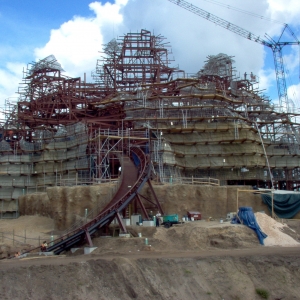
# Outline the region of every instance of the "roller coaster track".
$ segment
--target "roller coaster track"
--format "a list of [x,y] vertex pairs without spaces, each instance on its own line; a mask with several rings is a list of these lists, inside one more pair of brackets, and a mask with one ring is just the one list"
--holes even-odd
[[[51,251],[55,254],[59,254],[64,251],[77,246],[83,243],[88,243],[92,247],[92,236],[101,228],[109,225],[116,217],[123,232],[126,232],[126,228],[123,223],[120,213],[136,198],[142,209],[144,215],[147,213],[140,199],[139,192],[147,181],[153,191],[150,181],[151,169],[150,155],[146,154],[138,147],[131,147],[130,150],[129,156],[124,157],[122,168],[122,181],[118,190],[112,199],[96,217],[82,226],[69,232],[63,236],[53,241],[51,245],[47,249],[47,251]],[[157,204],[159,210],[162,210],[156,197],[155,196]]]

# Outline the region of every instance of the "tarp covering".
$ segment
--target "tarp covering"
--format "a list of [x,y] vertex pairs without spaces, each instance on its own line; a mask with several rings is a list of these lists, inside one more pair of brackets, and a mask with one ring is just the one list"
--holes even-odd
[[267,236],[266,234],[262,232],[256,220],[256,218],[253,212],[252,207],[240,207],[238,213],[238,217],[233,219],[232,222],[233,223],[241,223],[247,226],[255,231],[258,237],[260,244],[264,245],[264,241],[263,241]]
[[[273,193],[273,202],[274,212],[279,218],[283,218],[287,219],[292,218],[300,211],[300,193],[291,192],[285,191],[284,193],[276,192]],[[262,199],[263,202],[267,205],[269,210],[272,211],[272,194],[270,193],[268,194],[263,194],[261,195]]]
[[140,165],[140,161],[138,157],[135,153],[132,153],[133,163],[134,161],[135,166],[139,167],[138,166]]

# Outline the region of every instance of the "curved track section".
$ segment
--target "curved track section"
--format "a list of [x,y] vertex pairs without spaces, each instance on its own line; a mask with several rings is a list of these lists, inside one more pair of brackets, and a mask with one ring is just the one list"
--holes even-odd
[[54,245],[48,247],[47,251],[52,251],[56,254],[60,254],[61,252],[69,249],[83,242],[87,238],[89,239],[95,232],[106,225],[109,225],[116,216],[130,204],[130,203],[137,195],[149,178],[151,173],[150,157],[143,152],[139,147],[132,147],[130,150],[130,157],[124,157],[122,168],[122,182],[116,194],[106,207],[92,220],[88,222],[84,225],[74,230],[54,241]]

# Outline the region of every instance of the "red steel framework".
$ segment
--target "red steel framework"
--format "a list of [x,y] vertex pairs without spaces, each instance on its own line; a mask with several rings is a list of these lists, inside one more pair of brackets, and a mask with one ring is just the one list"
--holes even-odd
[[[34,129],[40,126],[52,129],[56,126],[82,122],[93,128],[105,128],[116,129],[121,127],[121,123],[125,116],[123,102],[108,102],[120,92],[135,95],[142,85],[152,85],[154,94],[159,94],[167,88],[170,94],[174,93],[174,86],[168,82],[183,72],[177,69],[169,67],[170,61],[168,57],[168,45],[162,36],[155,36],[145,29],[139,33],[129,33],[123,37],[119,41],[113,40],[104,47],[104,56],[97,63],[96,70],[93,76],[96,83],[88,83],[80,78],[71,78],[62,74],[63,70],[53,55],[47,57],[35,63],[28,65],[22,84],[19,90],[20,98],[17,104],[17,115],[18,129],[30,134],[26,128]],[[133,126],[128,122],[123,122],[123,129]]]
[[[185,169],[187,163],[180,156],[185,157],[185,153],[175,153],[167,162],[160,159],[163,154],[161,139],[160,134],[195,130],[191,127],[211,128],[214,123],[231,124],[234,134],[230,141],[240,145],[250,141],[247,137],[243,140],[239,137],[244,130],[242,124],[246,125],[267,141],[272,154],[286,156],[286,161],[279,164],[272,155],[262,153],[261,144],[257,136],[254,143],[259,145],[259,149],[253,154],[237,149],[237,157],[241,156],[240,163],[236,160],[230,165],[226,166],[229,154],[218,152],[219,161],[203,164],[202,169],[193,163],[188,169],[196,169],[210,177],[239,182],[238,174],[232,179],[232,169],[245,169],[244,159],[245,153],[256,160],[249,159],[249,167],[263,172],[266,168],[265,155],[273,160],[271,168],[289,168],[280,172],[279,180],[286,181],[288,172],[293,171],[293,180],[289,179],[289,189],[299,184],[298,165],[291,166],[288,160],[299,156],[299,128],[297,112],[288,113],[276,111],[270,100],[253,88],[257,78],[252,74],[244,74],[243,78],[238,78],[232,64],[232,57],[222,54],[209,57],[203,69],[192,77],[188,76],[177,68],[170,68],[169,45],[162,35],[155,36],[145,29],[138,33],[129,33],[117,40],[113,40],[104,46],[103,57],[97,61],[96,69],[93,75],[95,83],[87,83],[86,78],[71,78],[64,75],[62,67],[52,55],[28,66],[24,74],[23,83],[19,89],[20,99],[12,108],[2,127],[4,141],[10,141],[12,149],[19,149],[20,141],[32,142],[36,141],[36,131],[58,132],[60,127],[81,123],[85,125],[89,141],[86,152],[94,157],[99,154],[95,162],[111,159],[99,153],[99,134],[101,130],[113,130],[121,132],[122,138],[127,133],[118,151],[123,151],[132,144],[147,144],[152,147],[148,140],[154,132],[157,139],[157,159],[154,163],[162,170],[166,164]],[[132,137],[131,130],[144,130],[145,126],[151,130],[141,138]],[[252,175],[252,181],[259,180],[270,181],[270,176],[260,175]],[[200,153],[191,153],[188,157],[201,157]],[[219,138],[218,144],[226,144],[226,139]],[[205,152],[208,158],[202,161],[209,162],[212,156]],[[243,173],[245,181],[251,177]],[[100,174],[102,169],[98,168],[96,174]],[[204,141],[203,145],[208,145],[210,141]],[[112,148],[115,142],[111,141]]]

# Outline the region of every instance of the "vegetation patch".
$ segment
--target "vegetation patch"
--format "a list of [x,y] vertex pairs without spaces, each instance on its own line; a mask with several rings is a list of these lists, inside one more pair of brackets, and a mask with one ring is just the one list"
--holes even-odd
[[268,299],[269,296],[269,292],[263,289],[258,288],[257,287],[256,292],[260,297],[264,299]]

